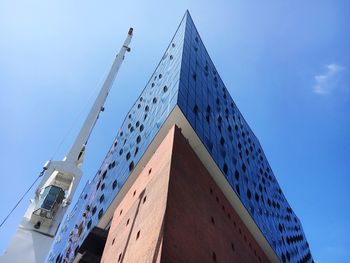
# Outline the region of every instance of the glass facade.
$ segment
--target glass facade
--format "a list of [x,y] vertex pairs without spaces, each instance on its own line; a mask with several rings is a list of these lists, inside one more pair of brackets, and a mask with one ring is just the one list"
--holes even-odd
[[204,46],[188,12],[187,11],[165,53],[142,93],[127,115],[100,169],[95,176],[84,188],[75,207],[62,224],[57,234],[47,262],[71,262],[74,258],[77,250],[89,232],[99,221],[114,199],[132,171],[139,161],[174,107],[178,105],[222,172],[282,262],[312,262],[312,257],[300,222],[285,198],[276,180],[257,139],[251,130],[231,98]]
[[288,203],[271,169],[258,140],[236,106],[218,73],[205,48],[190,16],[188,14],[185,36],[180,79],[178,105],[205,146],[233,189],[256,223],[271,246],[282,262],[312,262],[312,256],[300,222]]

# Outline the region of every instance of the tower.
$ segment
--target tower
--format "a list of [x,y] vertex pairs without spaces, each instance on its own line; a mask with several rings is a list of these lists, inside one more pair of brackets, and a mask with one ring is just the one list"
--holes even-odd
[[85,187],[71,214],[67,216],[56,236],[50,253],[47,262],[130,262],[141,260],[145,262],[194,262],[198,259],[203,262],[313,262],[311,253],[299,220],[288,203],[267,161],[259,142],[235,104],[211,60],[188,12],[186,12],[175,34],[162,58],[143,91],[128,113],[105,159],[96,175]]

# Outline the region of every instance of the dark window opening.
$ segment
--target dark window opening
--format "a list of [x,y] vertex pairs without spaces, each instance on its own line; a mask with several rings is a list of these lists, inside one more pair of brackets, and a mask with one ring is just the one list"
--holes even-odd
[[94,215],[95,214],[97,209],[95,205],[92,210],[92,215]]
[[114,190],[117,186],[117,180],[114,180],[114,181],[112,185],[112,189]]
[[196,104],[193,109],[194,114],[196,114],[196,116],[199,112],[199,108]]
[[129,166],[129,171],[132,171],[134,168],[134,162],[132,161]]
[[282,233],[283,229],[281,224],[280,223],[278,227],[280,232]]
[[285,263],[286,263],[286,258],[283,252],[282,255],[282,262]]
[[210,120],[210,116],[208,115],[206,115],[206,120],[209,124]]
[[228,171],[228,167],[226,163],[224,163],[223,170],[223,171],[226,175]]
[[221,136],[220,143],[223,147],[225,143],[225,139],[222,137]]
[[259,199],[259,196],[256,192],[255,194],[255,199],[258,203]]
[[103,215],[103,209],[101,209],[98,214],[98,219],[102,219],[101,218]]
[[289,262],[290,260],[290,254],[287,250],[286,255],[287,258]]
[[247,190],[247,196],[250,200],[251,198],[251,192],[248,188]]
[[222,123],[222,117],[220,116],[218,116],[218,119],[217,119],[220,124]]
[[90,229],[92,222],[90,219],[87,224],[87,229]]
[[237,180],[239,180],[239,173],[236,169],[235,174],[236,181]]
[[236,185],[236,191],[239,196],[240,194],[240,192],[239,185]]

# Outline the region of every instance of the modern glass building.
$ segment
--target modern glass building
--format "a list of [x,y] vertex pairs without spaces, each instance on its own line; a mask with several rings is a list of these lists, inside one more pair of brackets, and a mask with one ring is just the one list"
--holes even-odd
[[135,178],[167,132],[174,125],[180,127],[201,160],[208,158],[210,161],[204,163],[210,173],[215,173],[219,180],[223,180],[232,193],[233,205],[266,254],[269,261],[292,262],[313,262],[310,250],[300,222],[285,198],[261,147],[258,140],[235,104],[208,54],[189,13],[186,12],[174,36],[146,86],[129,111],[107,155],[95,177],[91,179],[82,192],[74,208],[62,224],[57,234],[47,262],[74,262],[84,241],[94,227],[108,230],[111,224],[114,212],[128,185],[128,181]]

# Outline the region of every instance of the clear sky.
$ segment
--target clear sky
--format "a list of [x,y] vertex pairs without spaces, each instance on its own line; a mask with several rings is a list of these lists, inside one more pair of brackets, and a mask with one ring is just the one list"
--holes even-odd
[[[289,202],[301,221],[316,262],[325,263],[349,262],[350,254],[349,238],[350,234],[350,153],[350,34],[350,2],[334,0],[257,1],[252,0],[238,1],[229,0],[167,1],[30,1],[1,0],[0,5],[0,157],[2,189],[0,193],[1,221],[20,196],[36,177],[45,161],[50,158],[61,159],[70,146],[97,91],[126,35],[129,25],[135,28],[132,50],[127,56],[106,104],[106,109],[99,120],[88,145],[84,166],[85,177],[82,184],[97,171],[125,115],[147,82],[171,39],[185,11],[189,10],[211,57],[233,98],[260,141],[277,178]],[[0,249],[3,250],[29,202],[30,194],[0,230]],[[64,144],[56,150],[64,137]]]

